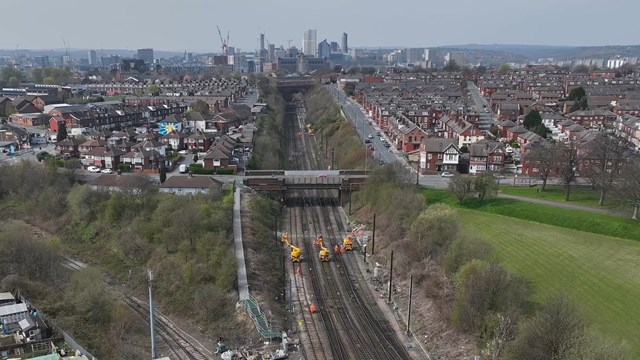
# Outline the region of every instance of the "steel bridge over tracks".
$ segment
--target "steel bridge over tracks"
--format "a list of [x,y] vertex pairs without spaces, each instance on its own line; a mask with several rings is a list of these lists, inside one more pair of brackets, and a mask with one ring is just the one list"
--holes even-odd
[[280,196],[282,200],[286,199],[287,192],[299,190],[337,190],[340,203],[344,207],[349,201],[352,193],[361,189],[365,182],[369,172],[350,170],[324,171],[281,171],[277,170],[271,171],[247,171],[243,184],[257,191],[273,193]]

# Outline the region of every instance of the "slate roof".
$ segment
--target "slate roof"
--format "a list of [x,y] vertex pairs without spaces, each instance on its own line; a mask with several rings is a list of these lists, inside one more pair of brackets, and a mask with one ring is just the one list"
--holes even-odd
[[444,138],[425,138],[423,141],[426,152],[437,153],[444,152],[447,148],[451,146],[455,148],[459,152],[460,152],[454,141],[452,139]]

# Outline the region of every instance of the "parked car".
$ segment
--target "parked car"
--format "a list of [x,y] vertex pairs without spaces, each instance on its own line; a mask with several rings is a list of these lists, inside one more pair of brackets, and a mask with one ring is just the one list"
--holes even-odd
[[389,148],[391,145],[387,142],[385,142],[384,145],[385,147]]
[[384,165],[385,163],[386,162],[382,159],[379,160],[379,165]]
[[371,134],[369,134],[368,137],[369,139],[373,139],[374,136]]
[[87,166],[87,171],[94,173],[99,173],[101,172],[101,168],[99,168],[95,166],[89,166],[88,168]]
[[182,174],[186,173],[188,170],[188,168],[186,164],[181,164],[179,167],[179,172]]
[[113,174],[113,170],[108,168],[104,168],[106,169],[102,169],[101,172],[101,173],[108,174]]
[[444,172],[440,175],[443,177],[454,177],[454,174],[448,172]]
[[180,150],[178,153],[181,155],[186,155],[188,154],[188,150]]
[[366,143],[368,144],[372,142],[371,141],[370,139],[366,139],[365,142]]

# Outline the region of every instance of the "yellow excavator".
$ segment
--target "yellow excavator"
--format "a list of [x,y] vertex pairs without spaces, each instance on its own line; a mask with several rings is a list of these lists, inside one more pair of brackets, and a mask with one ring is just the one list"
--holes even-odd
[[323,262],[328,262],[329,260],[329,250],[325,247],[322,245],[321,244],[321,249],[319,253],[320,260]]
[[288,238],[288,233],[286,232],[282,234],[282,242],[291,248],[291,250],[290,254],[292,263],[300,263],[301,261],[301,251],[299,247],[294,246],[289,243]]
[[351,235],[346,235],[348,236],[343,239],[343,244],[345,251],[352,251],[353,243],[353,239]]

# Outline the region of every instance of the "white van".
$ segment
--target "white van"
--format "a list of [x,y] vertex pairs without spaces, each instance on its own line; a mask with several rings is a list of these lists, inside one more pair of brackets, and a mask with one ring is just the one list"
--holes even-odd
[[187,165],[185,164],[181,164],[179,167],[179,172],[182,174],[187,173],[188,169]]

